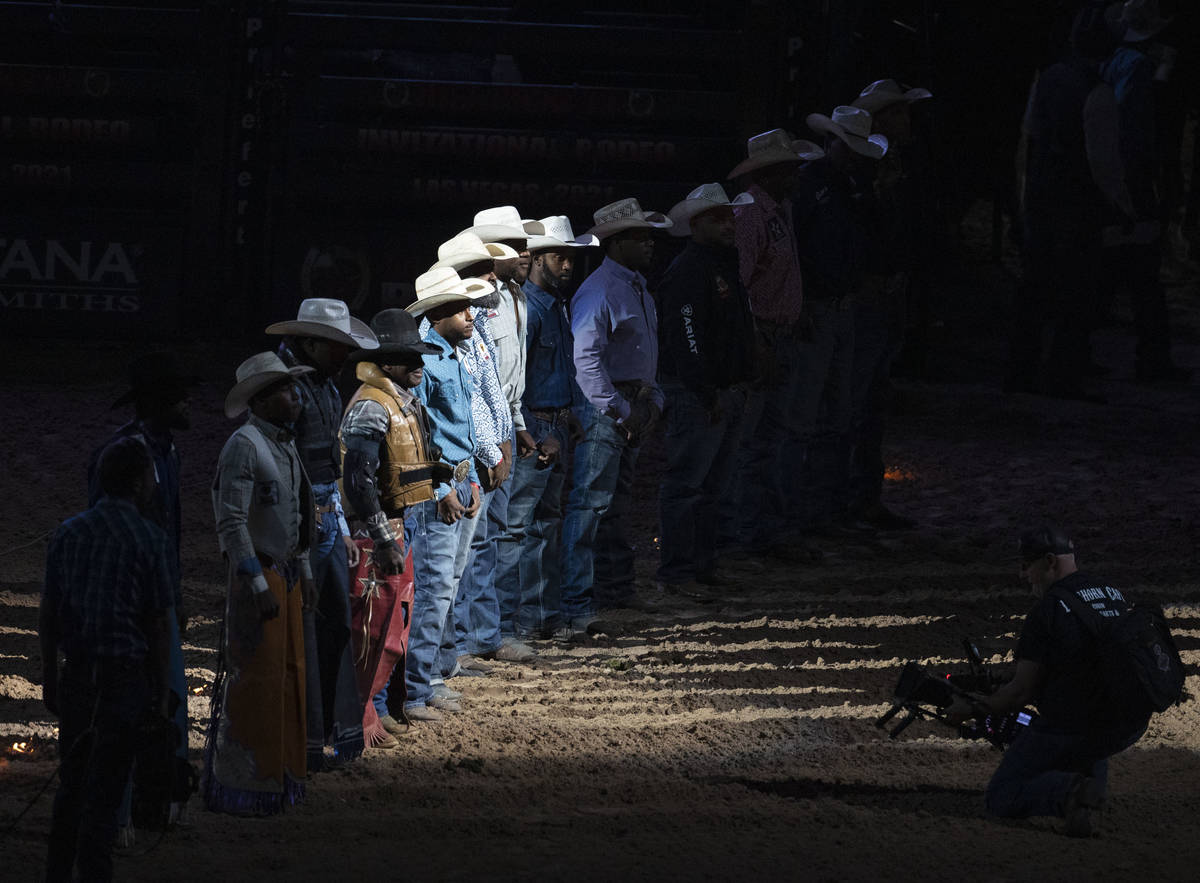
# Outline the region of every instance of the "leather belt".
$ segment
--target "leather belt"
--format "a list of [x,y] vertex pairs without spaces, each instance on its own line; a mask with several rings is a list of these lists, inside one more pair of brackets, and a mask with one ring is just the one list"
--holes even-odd
[[336,512],[336,505],[333,503],[327,503],[327,504],[315,506],[315,513],[318,517],[335,512]]
[[538,410],[530,409],[529,413],[536,418],[552,425],[556,424],[561,420],[566,420],[570,412],[570,407],[563,407],[549,410]]

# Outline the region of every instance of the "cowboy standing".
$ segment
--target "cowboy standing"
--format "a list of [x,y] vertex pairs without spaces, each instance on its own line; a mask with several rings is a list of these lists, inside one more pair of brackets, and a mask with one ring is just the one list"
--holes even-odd
[[302,409],[295,426],[296,446],[313,489],[318,539],[311,552],[313,571],[318,590],[317,606],[305,612],[305,643],[307,656],[308,762],[311,771],[321,770],[325,763],[324,746],[328,743],[333,749],[333,762],[348,762],[363,751],[362,704],[358,697],[350,648],[349,567],[357,563],[359,553],[344,517],[337,482],[342,473],[338,436],[343,407],[335,380],[351,350],[378,345],[366,324],[350,316],[349,308],[340,300],[313,298],[302,301],[296,320],[272,324],[265,333],[284,336],[277,352],[285,365],[312,368],[297,380]]
[[[60,786],[55,799],[48,848],[46,880],[69,881],[77,862],[81,880],[112,880],[112,845],[118,828],[117,812],[131,771],[135,748],[135,725],[143,721],[148,710],[168,718],[169,634],[176,583],[170,539],[162,529],[140,513],[153,504],[157,484],[149,448],[134,438],[121,438],[103,450],[95,473],[101,496],[88,510],[62,523],[50,541],[39,615],[39,632],[43,670],[43,702],[59,718]],[[67,659],[60,675],[57,657],[61,649]]]
[[[437,460],[430,441],[427,415],[413,391],[423,381],[423,356],[440,354],[439,348],[421,340],[415,319],[407,310],[387,309],[376,315],[370,325],[380,344],[376,349],[360,350],[350,356],[362,384],[349,403],[340,430],[343,453],[345,503],[356,518],[365,522],[375,563],[384,575],[403,574],[409,543],[406,536],[405,516],[413,506],[434,499],[434,485],[450,480],[451,468]],[[369,744],[390,748],[398,744],[395,736],[406,733],[406,727],[389,714],[387,702],[391,670],[384,672],[369,671],[370,683],[382,682],[382,689],[375,691],[364,721],[364,736]],[[377,618],[391,620],[394,610]]]
[[786,528],[782,515],[785,509],[780,473],[800,468],[792,409],[800,381],[799,344],[804,331],[801,326],[803,291],[792,226],[789,196],[800,160],[790,136],[780,128],[751,137],[747,143],[748,157],[729,173],[728,179],[745,178],[752,202],[734,208],[740,279],[746,291],[756,331],[760,364],[759,381],[751,390],[743,416],[741,457],[739,464],[741,499],[729,521],[726,541],[744,553],[790,553],[779,543]]
[[458,346],[474,334],[473,299],[490,289],[490,285],[475,279],[464,281],[453,268],[440,266],[416,278],[417,300],[406,309],[414,316],[429,320],[429,329],[422,339],[438,348],[438,354],[425,357],[422,382],[415,389],[429,416],[431,438],[443,461],[454,469],[451,481],[437,486],[434,499],[414,506],[413,561],[415,590],[412,625],[405,665],[406,694],[405,713],[410,720],[433,722],[443,720],[439,708],[450,711],[459,710],[456,702],[436,698],[433,687],[443,681],[438,655],[447,634],[453,647],[455,598],[462,570],[457,567],[464,531],[478,513],[481,502],[475,455],[477,448],[472,407],[474,382],[464,366]]
[[694,592],[691,580],[709,587],[727,583],[717,571],[716,545],[721,512],[734,469],[747,386],[755,375],[754,328],[745,291],[740,282],[736,249],[734,207],[751,204],[753,197],[744,193],[730,201],[722,187],[714,182],[697,188],[670,210],[672,236],[691,236],[686,248],[673,260],[659,286],[660,323],[660,376],[666,401],[666,470],[660,491],[661,563],[656,576],[667,590]]
[[237,381],[225,399],[225,414],[232,419],[248,409],[251,415],[231,436],[220,453],[212,495],[218,538],[229,572],[222,645],[202,782],[204,800],[208,809],[240,815],[270,815],[304,799],[307,770],[306,750],[304,608],[312,608],[318,599],[309,552],[315,534],[313,493],[290,429],[302,414],[298,379],[315,371],[311,366],[287,366],[275,353],[263,352],[246,359],[236,370]]
[[545,233],[530,236],[531,267],[522,289],[528,303],[527,362],[521,418],[528,438],[522,442],[518,431],[518,451],[510,483],[507,525],[497,542],[496,582],[502,640],[508,644],[551,635],[559,623],[559,542],[562,520],[561,500],[565,478],[565,459],[574,406],[581,404],[582,395],[574,378],[573,341],[567,310],[571,278],[579,249],[600,242],[592,236],[575,237],[567,216],[552,216],[540,220]]
[[848,522],[850,451],[855,318],[853,304],[872,259],[871,249],[876,246],[873,189],[874,163],[887,152],[887,138],[871,132],[871,115],[861,108],[838,106],[831,117],[811,113],[806,120],[812,130],[826,134],[825,157],[806,164],[797,175],[793,214],[798,255],[805,280],[805,313],[810,339],[801,347],[802,379],[795,412],[804,444],[804,467],[789,474],[796,506],[791,516],[802,530],[839,531]]
[[572,302],[571,322],[576,378],[584,398],[580,408],[584,436],[575,453],[573,480],[563,526],[562,615],[568,634],[582,633],[596,618],[597,607],[639,606],[644,603],[634,595],[633,551],[623,532],[630,506],[635,465],[641,441],[661,416],[664,399],[656,381],[658,360],[657,315],[642,273],[652,262],[654,248],[653,231],[671,226],[671,220],[659,213],[644,212],[636,199],[626,198],[596,210],[590,234],[600,239],[606,259],[581,285]]

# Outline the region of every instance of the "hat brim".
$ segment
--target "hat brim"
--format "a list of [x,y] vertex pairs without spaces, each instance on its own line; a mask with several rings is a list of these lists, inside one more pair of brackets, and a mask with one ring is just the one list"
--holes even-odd
[[673,222],[673,227],[669,230],[672,236],[682,237],[691,235],[691,222],[696,216],[716,208],[741,206],[754,203],[754,198],[749,192],[741,192],[730,201],[722,202],[717,202],[705,199],[684,199],[671,208],[668,214]]
[[568,249],[588,247],[599,245],[599,238],[589,234],[584,234],[571,241],[563,241],[547,235],[532,235],[528,241],[528,249],[532,253],[537,251],[568,248]]
[[158,392],[171,391],[183,391],[202,382],[202,378],[194,375],[181,376],[164,378],[141,387],[131,387],[110,405],[110,410],[137,401],[138,397],[145,394],[152,395]]
[[798,139],[793,141],[791,147],[801,161],[810,162],[825,157],[825,151],[820,145],[806,139]]
[[370,349],[378,344],[377,340],[367,324],[354,317],[349,318],[350,329],[349,334],[323,323],[300,320],[291,320],[272,324],[265,329],[265,333],[273,335],[322,338],[346,344],[355,348]]
[[914,87],[900,93],[890,92],[874,92],[864,96],[860,96],[852,102],[852,106],[867,111],[873,115],[881,110],[901,103],[910,104],[915,101],[931,98],[933,94],[926,88]]
[[884,135],[873,134],[865,138],[849,132],[842,126],[834,122],[831,118],[824,115],[813,113],[806,118],[806,123],[813,131],[831,134],[843,141],[853,151],[863,156],[873,159],[880,159],[886,154],[888,147],[888,140]]
[[483,224],[470,227],[465,232],[473,233],[482,241],[486,243],[504,240],[526,240],[530,234],[520,227],[513,227],[508,225],[492,224]]
[[673,226],[671,219],[660,212],[643,212],[641,218],[628,217],[616,219],[595,225],[585,232],[584,236],[594,236],[597,240],[601,240],[628,229],[667,229]]
[[233,419],[247,409],[249,401],[256,393],[282,380],[313,372],[314,367],[303,365],[296,365],[285,371],[272,371],[256,374],[236,384],[227,395],[224,405],[225,416]]
[[439,292],[417,300],[405,308],[409,313],[415,317],[423,316],[429,310],[449,303],[460,302],[470,305],[485,292],[495,289],[481,280],[469,279],[461,282],[462,288],[457,291]]
[[758,152],[744,160],[736,166],[726,175],[726,179],[733,179],[760,169],[775,165],[800,162],[800,158],[790,151],[780,147],[773,146]]
[[408,345],[396,344],[381,344],[377,350],[358,350],[350,354],[347,359],[348,363],[371,362],[378,364],[391,364],[388,357],[399,356],[414,356],[435,355],[441,352],[440,348],[435,345],[421,341],[415,344]]

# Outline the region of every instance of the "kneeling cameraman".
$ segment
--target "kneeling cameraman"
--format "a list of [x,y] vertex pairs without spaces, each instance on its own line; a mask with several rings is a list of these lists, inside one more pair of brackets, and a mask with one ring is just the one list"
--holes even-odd
[[1108,758],[1135,743],[1145,731],[1152,708],[1112,696],[1100,672],[1098,653],[1104,652],[1057,592],[1071,592],[1106,619],[1122,616],[1129,607],[1122,593],[1077,570],[1074,544],[1060,529],[1045,525],[1025,532],[1020,539],[1021,577],[1042,594],[1024,622],[1015,652],[1016,669],[1014,678],[991,695],[957,699],[947,710],[952,722],[1015,711],[1033,701],[1040,716],[1007,750],[986,791],[987,810],[1000,817],[1017,818],[1040,815],[1064,817],[1067,836],[1091,836],[1090,811],[1103,803]]

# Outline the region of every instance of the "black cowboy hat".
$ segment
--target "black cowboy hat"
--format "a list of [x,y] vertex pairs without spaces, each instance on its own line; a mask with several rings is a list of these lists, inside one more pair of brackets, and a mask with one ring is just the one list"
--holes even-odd
[[173,353],[166,350],[151,350],[133,359],[128,366],[129,389],[112,404],[113,408],[148,398],[152,399],[176,396],[175,402],[187,397],[187,388],[201,382],[201,377],[183,373]]
[[379,340],[379,347],[375,349],[359,349],[350,354],[347,361],[354,362],[367,361],[379,364],[393,364],[389,357],[399,356],[408,357],[397,361],[401,362],[410,361],[415,357],[440,353],[441,349],[435,345],[422,341],[418,328],[417,319],[405,309],[389,308],[376,313],[369,326]]

